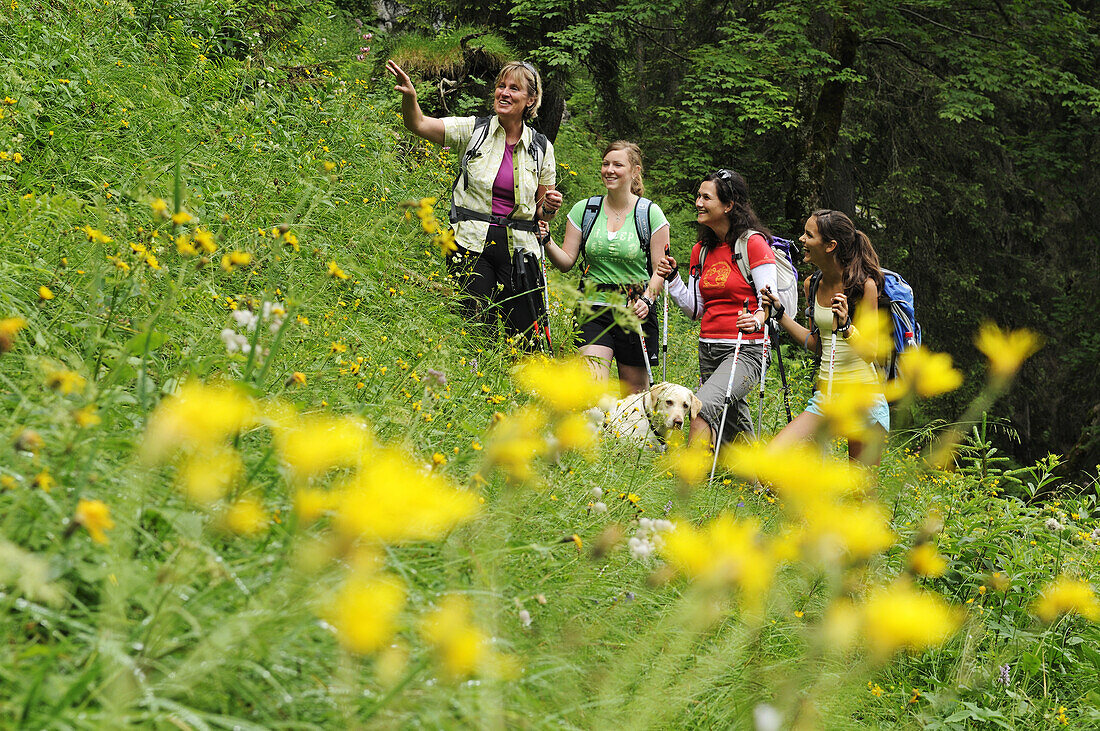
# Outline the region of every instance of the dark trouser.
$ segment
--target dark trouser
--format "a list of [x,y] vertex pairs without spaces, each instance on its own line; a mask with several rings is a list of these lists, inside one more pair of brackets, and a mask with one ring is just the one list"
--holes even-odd
[[489,226],[483,251],[479,253],[469,251],[460,246],[448,260],[448,269],[458,282],[463,294],[459,305],[465,319],[494,326],[498,316],[504,319],[506,333],[510,335],[523,335],[527,347],[540,347],[537,340],[542,337],[540,324],[535,327],[537,321],[544,316],[545,310],[542,291],[543,283],[541,268],[535,256],[517,251],[516,256],[525,256],[522,272],[517,272],[516,262],[509,256],[506,229],[498,226]]

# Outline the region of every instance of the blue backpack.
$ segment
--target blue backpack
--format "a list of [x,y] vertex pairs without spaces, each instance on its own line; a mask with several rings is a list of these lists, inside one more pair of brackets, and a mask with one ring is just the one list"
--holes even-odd
[[[911,286],[896,272],[883,268],[884,284],[880,300],[889,303],[889,311],[892,327],[893,352],[888,362],[886,372],[887,378],[894,379],[897,375],[897,365],[900,354],[908,348],[919,346],[922,340],[921,326],[916,318],[914,293]],[[816,301],[816,292],[822,273],[817,270],[810,278],[809,297],[806,312],[811,331],[816,333],[818,329],[813,318],[813,308]]]

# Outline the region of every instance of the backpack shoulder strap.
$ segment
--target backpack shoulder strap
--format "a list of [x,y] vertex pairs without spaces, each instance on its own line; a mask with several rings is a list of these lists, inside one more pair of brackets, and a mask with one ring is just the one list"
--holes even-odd
[[602,207],[604,199],[602,195],[589,197],[584,210],[581,227],[580,255],[584,257],[585,251],[586,243]]
[[816,295],[822,275],[822,271],[818,270],[811,275],[809,282],[807,306],[805,311],[811,333],[814,334],[818,332],[818,329],[814,315],[816,304]]
[[465,189],[468,185],[468,162],[480,155],[480,148],[487,137],[491,121],[491,117],[475,117],[473,130],[459,163],[459,172],[452,187],[452,192],[457,189],[460,181]]
[[751,272],[749,265],[748,252],[748,241],[751,236],[758,234],[763,235],[759,232],[748,228],[735,242],[733,248],[733,257],[742,275],[751,288],[753,287]]
[[649,215],[651,209],[652,201],[643,197],[640,197],[635,207],[635,224],[640,246],[646,255],[647,269],[651,274],[653,270],[651,259],[650,243],[652,233]]

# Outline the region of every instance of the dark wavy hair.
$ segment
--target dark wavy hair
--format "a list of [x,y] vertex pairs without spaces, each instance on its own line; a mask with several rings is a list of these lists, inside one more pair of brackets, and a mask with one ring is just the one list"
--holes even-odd
[[837,241],[837,246],[834,253],[843,273],[843,288],[848,301],[857,304],[862,300],[864,284],[867,279],[871,279],[875,282],[881,299],[884,287],[884,279],[877,254],[866,234],[856,228],[851,219],[840,211],[823,209],[812,212],[811,216],[816,222],[820,235],[824,241]]
[[[771,244],[772,234],[762,223],[753,209],[748,193],[748,186],[743,176],[733,170],[721,169],[704,177],[703,182],[710,181],[714,183],[719,199],[723,204],[733,204],[727,215],[730,225],[724,241],[732,245],[745,231],[751,229],[761,232]],[[707,226],[698,224],[698,240],[708,249],[720,243],[715,233]]]

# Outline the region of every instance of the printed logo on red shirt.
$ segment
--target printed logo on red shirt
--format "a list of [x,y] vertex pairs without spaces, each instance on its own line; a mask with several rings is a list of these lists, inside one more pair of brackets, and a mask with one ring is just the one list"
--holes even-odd
[[705,271],[700,282],[700,289],[723,289],[726,285],[727,280],[732,272],[731,267],[725,262],[717,262]]

